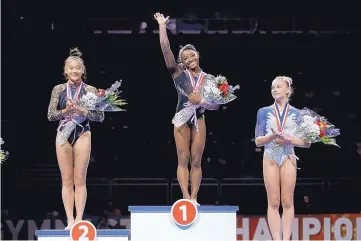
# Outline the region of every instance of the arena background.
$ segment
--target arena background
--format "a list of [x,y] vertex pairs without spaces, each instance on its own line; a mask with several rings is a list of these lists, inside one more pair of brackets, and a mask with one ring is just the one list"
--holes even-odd
[[[261,168],[262,150],[256,148],[253,140],[257,109],[273,102],[270,93],[271,80],[277,75],[288,75],[293,78],[295,89],[291,104],[298,108],[309,107],[330,119],[342,131],[338,141],[342,149],[315,144],[309,149],[296,149],[299,162],[298,181],[295,196],[296,213],[322,220],[328,216],[334,221],[339,217],[349,218],[353,225],[354,238],[361,237],[361,221],[356,221],[361,212],[360,159],[360,77],[360,21],[355,8],[349,4],[329,4],[317,6],[305,3],[296,5],[267,4],[245,1],[236,4],[225,1],[221,3],[177,1],[148,2],[134,1],[124,3],[106,1],[102,2],[2,1],[2,28],[1,137],[6,141],[2,148],[9,152],[9,158],[1,166],[1,203],[2,239],[34,239],[33,230],[40,227],[61,228],[64,214],[61,198],[61,185],[55,152],[55,138],[57,123],[47,121],[47,109],[52,88],[57,84],[64,82],[62,74],[64,61],[70,48],[77,47],[83,52],[88,75],[88,83],[99,88],[105,88],[121,78],[123,96],[129,103],[123,113],[107,113],[104,123],[92,123],[92,151],[88,174],[88,198],[85,215],[104,228],[125,228],[129,224],[127,206],[132,205],[169,205],[181,196],[175,178],[177,162],[171,120],[175,111],[177,95],[169,73],[166,68],[160,48],[156,22],[151,17],[158,11],[171,16],[176,26],[175,32],[168,32],[172,49],[176,55],[180,46],[190,43],[196,46],[201,56],[200,65],[208,73],[226,75],[232,84],[241,84],[238,99],[214,112],[206,112],[207,141],[202,163],[204,180],[199,194],[199,202],[203,204],[238,205],[240,218],[253,218],[256,223],[265,215],[266,201]],[[251,239],[253,228],[248,231]]]

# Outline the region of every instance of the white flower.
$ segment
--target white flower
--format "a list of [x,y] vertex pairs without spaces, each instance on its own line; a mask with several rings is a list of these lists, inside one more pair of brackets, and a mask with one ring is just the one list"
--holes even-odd
[[305,138],[306,138],[310,141],[314,142],[318,140],[320,132],[320,128],[319,127],[315,122],[316,118],[314,118],[310,116],[304,116],[303,119],[304,122],[300,125],[299,133],[300,137]]
[[91,92],[87,92],[87,94],[82,96],[81,101],[86,108],[94,108],[98,101],[98,99],[97,95]]
[[82,99],[87,100],[96,100],[98,98],[97,95],[91,92],[87,92],[87,94],[82,96]]
[[211,100],[218,100],[222,99],[221,92],[216,86],[216,85],[211,84],[204,87],[204,91],[203,95],[206,99]]
[[307,126],[306,131],[307,134],[313,139],[319,138],[318,137],[320,133],[320,130],[318,126],[319,125],[317,125],[313,123],[312,125]]
[[227,80],[226,77],[220,75],[215,78],[217,84],[218,83],[222,83]]
[[305,115],[303,118],[304,122],[309,123],[315,123],[315,118],[312,117],[308,115]]
[[308,123],[303,122],[301,125],[301,129],[306,129],[308,125],[306,124]]
[[221,93],[220,91],[217,87],[213,86],[206,86],[205,89],[206,92],[215,94],[216,95],[220,95]]

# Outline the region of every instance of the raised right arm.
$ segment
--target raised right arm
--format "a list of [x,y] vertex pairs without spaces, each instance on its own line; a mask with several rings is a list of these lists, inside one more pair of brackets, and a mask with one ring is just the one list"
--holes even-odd
[[170,44],[168,39],[166,25],[164,24],[160,24],[159,27],[160,43],[163,55],[168,69],[172,75],[173,79],[174,79],[179,76],[179,75],[182,71],[182,70],[179,65],[178,65],[172,52],[170,48]]

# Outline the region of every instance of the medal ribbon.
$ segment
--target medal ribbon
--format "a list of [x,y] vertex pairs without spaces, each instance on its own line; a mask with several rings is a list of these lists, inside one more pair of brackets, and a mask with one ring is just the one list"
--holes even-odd
[[202,84],[204,81],[206,74],[202,71],[200,72],[198,80],[196,85],[194,78],[194,77],[187,69],[187,72],[189,76],[189,78],[194,89],[195,90],[199,90],[199,88]]
[[285,126],[286,121],[288,116],[289,108],[290,108],[288,103],[286,103],[285,107],[282,113],[282,115],[280,115],[280,112],[277,104],[275,102],[274,106],[274,110],[277,126],[279,132],[282,132]]
[[67,97],[73,100],[77,100],[78,96],[83,85],[83,82],[81,81],[77,88],[75,93],[74,96],[74,98],[71,93],[71,88],[69,80],[67,83]]

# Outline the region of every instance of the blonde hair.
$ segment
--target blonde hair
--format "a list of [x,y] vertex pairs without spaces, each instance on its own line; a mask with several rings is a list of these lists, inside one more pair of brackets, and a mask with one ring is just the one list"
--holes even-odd
[[83,59],[81,58],[82,56],[82,52],[76,47],[72,49],[70,49],[69,54],[69,55],[66,59],[64,63],[64,72],[63,74],[66,80],[68,80],[68,76],[65,71],[65,67],[67,63],[71,60],[76,60],[80,62],[82,66],[83,70],[83,72],[81,78],[84,80],[86,80],[86,68]]
[[285,81],[290,89],[290,93],[288,93],[288,98],[290,98],[294,91],[293,87],[292,86],[293,82],[292,78],[291,78],[287,76],[277,76],[272,82],[272,86],[274,85],[276,81],[281,80]]

